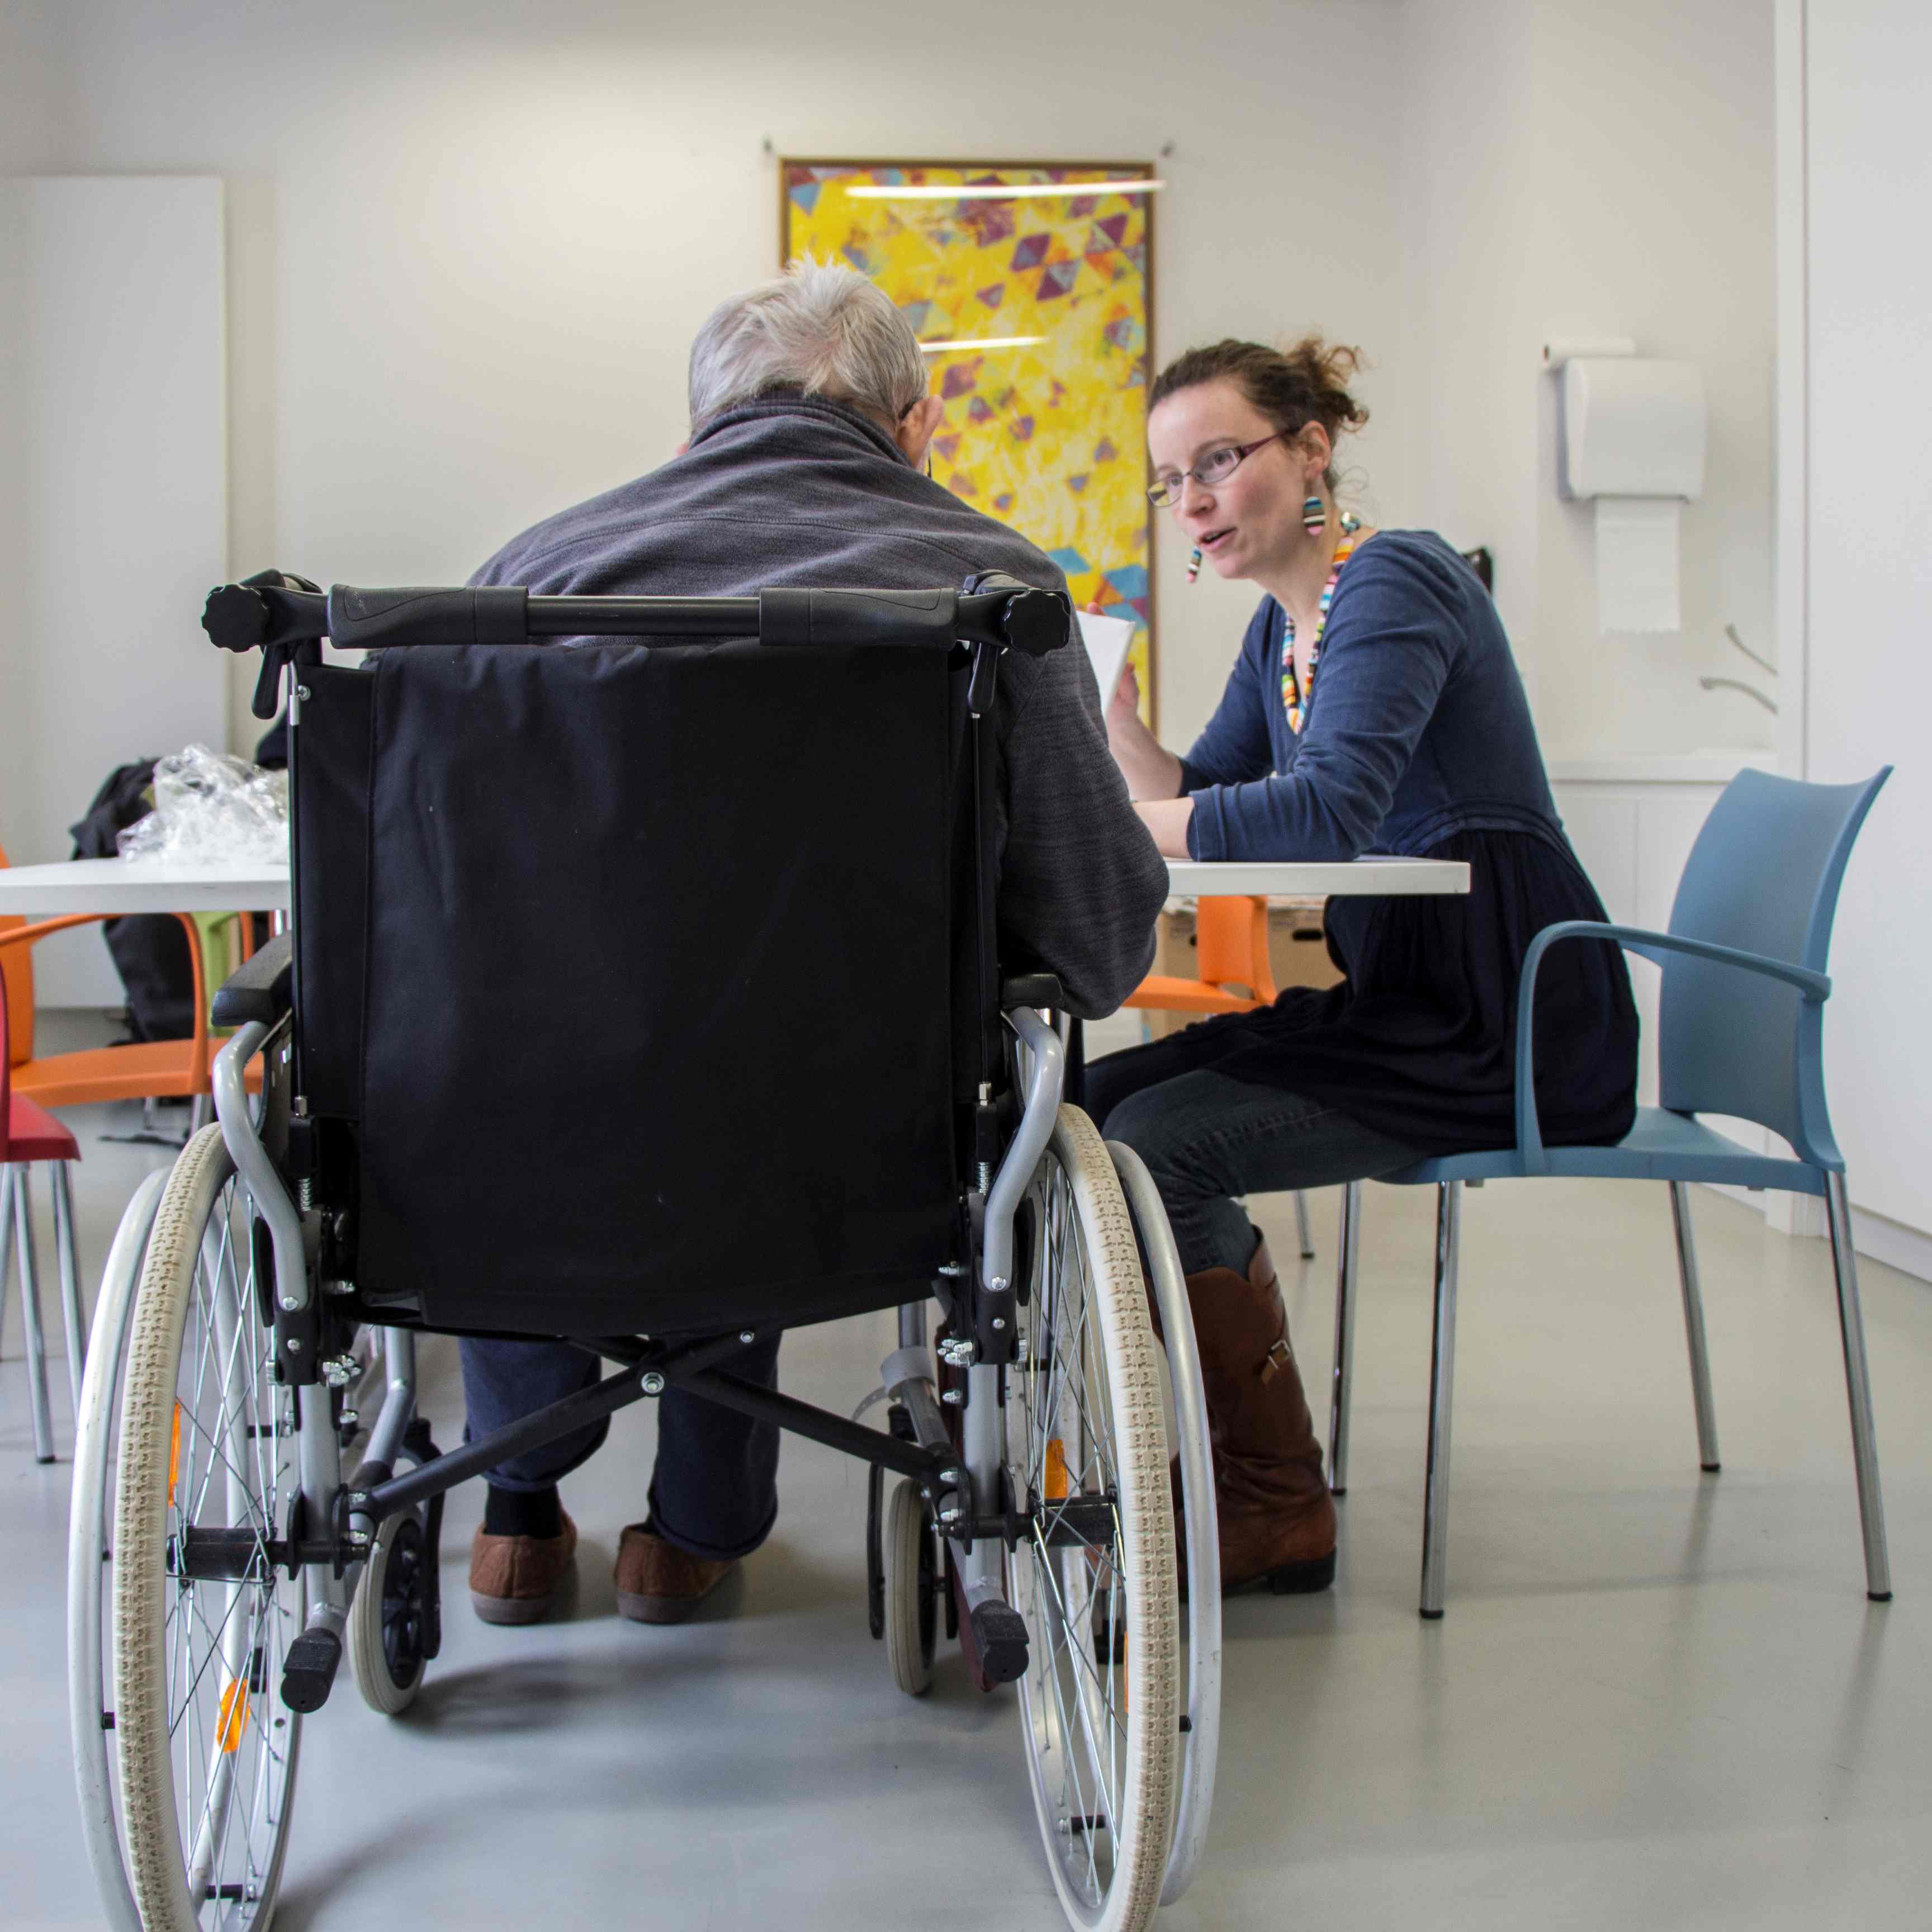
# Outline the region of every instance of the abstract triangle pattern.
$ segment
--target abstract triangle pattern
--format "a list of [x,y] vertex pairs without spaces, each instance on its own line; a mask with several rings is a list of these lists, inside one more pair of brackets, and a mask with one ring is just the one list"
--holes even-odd
[[[784,162],[782,254],[850,262],[887,292],[924,342],[1022,338],[1019,347],[928,356],[932,382],[945,412],[932,448],[935,479],[962,500],[1018,529],[1052,558],[1081,604],[1099,598],[1114,614],[1138,620],[1132,652],[1143,692],[1149,692],[1150,511],[1144,494],[1149,196],[1094,194],[1090,184],[1119,178],[1124,170],[1058,164],[967,167],[910,162],[874,165]],[[886,187],[1022,186],[1064,190],[1018,198],[852,199],[842,190],[860,182]]]

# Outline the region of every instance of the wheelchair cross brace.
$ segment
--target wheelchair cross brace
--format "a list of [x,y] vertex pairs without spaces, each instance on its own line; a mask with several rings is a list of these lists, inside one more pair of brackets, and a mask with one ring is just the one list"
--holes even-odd
[[624,1407],[675,1387],[916,1480],[934,1494],[967,1487],[969,1478],[953,1457],[854,1422],[716,1368],[713,1363],[740,1347],[755,1331],[746,1330],[676,1348],[613,1338],[598,1340],[598,1351],[627,1362],[622,1371],[400,1475],[386,1475],[372,1468],[359,1472],[350,1486],[350,1508],[376,1520],[416,1506],[526,1450],[569,1434]]

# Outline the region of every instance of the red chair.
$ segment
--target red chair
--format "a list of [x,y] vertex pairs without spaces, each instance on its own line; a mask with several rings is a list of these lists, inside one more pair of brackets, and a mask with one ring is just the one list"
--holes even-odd
[[8,1234],[11,1223],[21,1280],[21,1297],[26,1339],[30,1402],[36,1460],[44,1464],[54,1460],[34,1254],[28,1174],[32,1165],[50,1165],[55,1226],[74,1412],[78,1416],[85,1346],[69,1164],[80,1159],[80,1148],[73,1135],[33,1100],[14,1090],[11,1074],[11,990],[3,967],[0,967],[0,1309],[8,1274]]

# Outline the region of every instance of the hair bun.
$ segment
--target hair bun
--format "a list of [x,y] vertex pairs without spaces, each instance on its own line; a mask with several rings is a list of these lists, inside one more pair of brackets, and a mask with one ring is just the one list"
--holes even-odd
[[[1351,393],[1348,385],[1366,363],[1358,347],[1329,342],[1312,333],[1283,349],[1233,338],[1186,351],[1160,372],[1149,394],[1149,410],[1177,392],[1215,381],[1230,381],[1281,431],[1293,434],[1313,421],[1321,422],[1332,445],[1342,435],[1360,429],[1369,420],[1369,412]],[[1332,489],[1336,479],[1331,466],[1325,478]]]

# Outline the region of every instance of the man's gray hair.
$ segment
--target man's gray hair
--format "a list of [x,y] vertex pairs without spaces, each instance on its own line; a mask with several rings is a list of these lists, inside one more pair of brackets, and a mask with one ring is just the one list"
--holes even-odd
[[728,408],[776,390],[839,400],[892,425],[928,392],[928,373],[914,330],[888,297],[865,278],[848,267],[804,257],[794,261],[783,275],[727,300],[711,314],[693,341],[689,364],[690,418],[693,434]]

